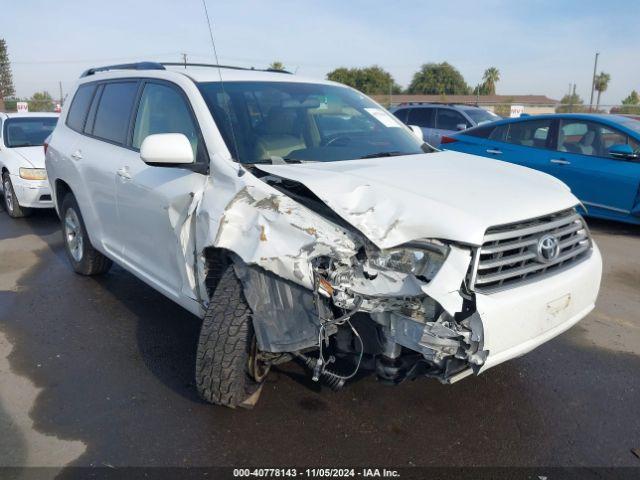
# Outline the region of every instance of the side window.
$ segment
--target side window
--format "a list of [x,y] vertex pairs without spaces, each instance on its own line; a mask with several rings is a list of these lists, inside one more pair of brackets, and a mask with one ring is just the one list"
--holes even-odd
[[408,114],[410,110],[411,109],[405,108],[403,108],[396,111],[392,113],[400,120],[404,123],[406,124],[407,122]]
[[91,103],[96,86],[94,83],[90,85],[83,85],[78,88],[73,99],[68,113],[66,122],[69,127],[79,132],[82,131],[89,107]]
[[550,133],[551,119],[544,119],[542,120],[537,120],[511,123],[508,130],[505,141],[512,144],[540,148],[547,148],[547,143]]
[[134,101],[137,93],[138,83],[134,81],[128,82],[114,82],[105,84],[95,116],[95,121],[93,129],[93,135],[103,139],[121,144],[125,143],[128,130],[130,116]]
[[199,134],[185,99],[176,88],[164,84],[152,83],[147,83],[142,93],[136,117],[133,134],[132,147],[139,149],[144,139],[149,135],[163,133],[180,133],[185,135],[190,142],[194,153],[194,157],[197,157],[199,142]]
[[509,124],[504,124],[506,125],[501,125],[493,129],[493,130],[489,136],[489,139],[494,141],[501,142],[506,142],[508,130],[509,130]]
[[435,110],[434,108],[414,108],[409,110],[408,119],[406,123],[409,125],[415,125],[424,128],[434,128],[435,126],[434,116]]
[[579,120],[561,120],[558,135],[558,150],[571,153],[575,153],[592,156],[608,157],[608,149],[612,146],[618,144],[628,144],[628,136],[612,128],[599,123]]
[[[596,153],[601,156],[609,156],[608,149],[614,145],[628,144],[628,137],[627,135],[606,126],[600,126],[599,131],[599,141],[595,143],[598,148]],[[632,149],[635,149],[632,144]]]
[[458,125],[463,124],[467,127],[470,126],[466,119],[458,112],[455,111],[455,110],[443,108],[437,108],[437,119],[436,124],[438,129],[455,131],[458,130]]

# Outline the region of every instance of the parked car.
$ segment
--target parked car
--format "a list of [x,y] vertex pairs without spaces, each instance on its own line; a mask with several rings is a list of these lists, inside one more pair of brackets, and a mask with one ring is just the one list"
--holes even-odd
[[398,105],[389,110],[405,124],[420,127],[423,133],[423,140],[434,147],[439,147],[443,135],[447,136],[463,130],[495,121],[502,118],[492,112],[476,106],[468,105],[425,103],[413,102]]
[[51,133],[56,125],[58,114],[48,113],[0,113],[0,172],[2,179],[0,189],[3,195],[5,208],[8,214],[14,218],[24,217],[31,213],[33,208],[54,208],[49,184],[46,175],[43,146],[45,140]]
[[640,121],[623,116],[591,114],[558,114],[554,115],[539,115],[523,118],[506,120],[469,130],[444,139],[442,148],[489,157],[539,170],[554,176],[566,183],[584,206],[586,214],[590,216],[640,224]]
[[434,152],[392,115],[360,92],[333,82],[306,79],[280,72],[145,63],[92,69],[83,75],[64,109],[47,151],[46,165],[70,263],[78,274],[93,275],[106,273],[114,261],[203,320],[198,347],[195,373],[198,392],[207,401],[232,407],[254,403],[271,366],[295,359],[308,368],[311,377],[338,388],[360,371],[373,371],[389,384],[423,375],[451,383],[527,352],[571,327],[593,309],[601,278],[601,256],[577,210],[578,200],[557,180],[524,168],[452,152]]

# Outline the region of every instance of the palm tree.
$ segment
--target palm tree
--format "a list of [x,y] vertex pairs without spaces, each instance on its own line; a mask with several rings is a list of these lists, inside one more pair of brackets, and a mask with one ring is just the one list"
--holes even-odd
[[610,82],[611,78],[610,74],[603,72],[599,73],[601,74],[595,76],[594,86],[598,93],[597,98],[596,111],[599,107],[601,94],[608,88],[608,83]]
[[496,94],[496,85],[500,78],[500,74],[499,70],[495,67],[491,67],[486,69],[484,73],[483,78],[485,89],[487,94],[492,95]]

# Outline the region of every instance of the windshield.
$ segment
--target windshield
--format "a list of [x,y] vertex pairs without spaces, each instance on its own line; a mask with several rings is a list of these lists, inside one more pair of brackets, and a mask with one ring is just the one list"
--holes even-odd
[[464,111],[477,125],[481,125],[501,119],[502,118],[492,112],[479,108],[475,109],[465,109]]
[[364,95],[345,87],[318,84],[287,82],[225,82],[223,87],[219,81],[198,85],[228,147],[234,158],[242,163],[257,163],[283,161],[332,161],[424,153],[431,150],[419,140],[398,120]]
[[11,118],[5,121],[4,130],[4,139],[5,145],[9,148],[40,146],[44,145],[44,140],[51,134],[57,122],[57,117],[29,117],[27,118]]

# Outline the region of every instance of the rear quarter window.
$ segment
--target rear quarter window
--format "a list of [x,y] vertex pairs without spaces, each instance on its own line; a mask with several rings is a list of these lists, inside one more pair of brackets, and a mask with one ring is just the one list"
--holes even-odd
[[74,130],[81,132],[96,88],[96,85],[93,84],[89,85],[82,85],[77,90],[72,101],[67,118],[67,125]]

